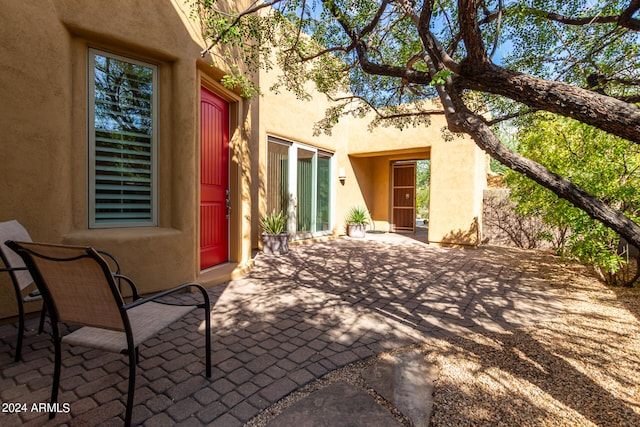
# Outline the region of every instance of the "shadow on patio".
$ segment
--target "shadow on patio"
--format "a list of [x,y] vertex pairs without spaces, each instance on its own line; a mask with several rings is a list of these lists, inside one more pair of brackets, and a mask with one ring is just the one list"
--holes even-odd
[[[204,362],[201,358],[204,344],[196,315],[190,315],[142,347],[132,423],[157,426],[173,424],[239,426],[288,394],[338,368],[385,351],[431,339],[473,333],[502,335],[518,326],[550,319],[564,313],[563,303],[572,297],[546,277],[540,277],[542,262],[555,263],[553,257],[541,257],[530,263],[521,251],[489,247],[470,251],[433,247],[400,235],[371,235],[364,240],[342,239],[294,247],[288,256],[281,257],[258,255],[254,269],[245,277],[208,290],[212,298],[213,361],[214,371],[210,380],[203,376]],[[66,349],[63,360],[60,402],[69,402],[71,413],[59,413],[52,422],[43,413],[28,411],[18,414],[0,413],[0,425],[97,425],[122,421],[127,370],[125,358],[95,350]],[[25,403],[30,410],[32,403],[48,402],[53,364],[50,336],[27,333],[22,363],[12,363],[15,325],[0,326],[0,397],[3,402]],[[27,324],[34,329],[36,319]]]

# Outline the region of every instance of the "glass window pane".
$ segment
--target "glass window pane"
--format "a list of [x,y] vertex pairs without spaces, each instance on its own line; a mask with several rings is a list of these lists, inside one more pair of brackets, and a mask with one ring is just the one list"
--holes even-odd
[[283,211],[286,215],[288,212],[289,186],[288,178],[289,148],[290,146],[270,141],[269,140],[267,154],[267,208],[268,212],[279,211]]
[[155,66],[128,61],[123,58],[91,51],[93,68],[90,84],[91,104],[93,108],[91,120],[92,174],[91,224],[95,226],[114,225],[155,225],[154,198],[154,177],[156,144],[154,130],[154,82],[156,71]]
[[316,231],[326,231],[330,230],[330,199],[331,189],[330,185],[331,181],[331,158],[329,155],[319,152],[317,162],[317,170],[316,211]]
[[298,156],[297,165],[297,207],[296,211],[297,229],[298,232],[311,232],[313,229],[312,219],[313,209],[313,191],[314,187],[313,178],[313,164],[314,152],[299,148],[297,151]]

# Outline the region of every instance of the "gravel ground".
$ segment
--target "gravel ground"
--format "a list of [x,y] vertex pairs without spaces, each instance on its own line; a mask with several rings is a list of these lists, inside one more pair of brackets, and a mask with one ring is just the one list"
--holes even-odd
[[[483,425],[490,426],[640,426],[640,289],[607,288],[580,266],[561,266],[554,263],[542,264],[543,277],[564,291],[567,313],[551,321],[513,330],[509,333],[465,336],[429,343],[424,346],[428,359],[441,367],[436,387],[431,426]],[[535,252],[527,262],[535,263]]]
[[[407,348],[396,349],[392,353],[418,349],[424,353],[427,361],[438,366],[439,374],[435,387],[431,426],[640,426],[640,288],[609,288],[601,283],[583,266],[558,264],[557,258],[545,252],[522,251],[522,256],[514,257],[511,249],[493,249],[494,255],[542,277],[563,294],[566,313],[552,320],[502,333],[486,333],[430,340]],[[338,370],[294,393],[266,410],[246,425],[253,427],[262,426],[289,405],[332,382],[345,381],[363,388],[381,404],[387,406],[400,422],[409,427],[410,422],[365,384],[359,373],[376,360],[368,359]]]

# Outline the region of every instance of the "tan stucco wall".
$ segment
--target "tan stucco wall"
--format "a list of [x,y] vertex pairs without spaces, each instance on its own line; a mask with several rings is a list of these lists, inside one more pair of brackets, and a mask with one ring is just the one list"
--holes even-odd
[[[330,106],[323,95],[315,95],[312,102],[297,100],[293,94],[284,92],[275,94],[267,90],[254,107],[259,118],[260,152],[259,206],[255,215],[264,214],[266,207],[266,181],[264,177],[266,159],[267,135],[272,135],[335,152],[335,159],[332,182],[334,186],[334,232],[342,235],[345,231],[344,221],[350,209],[355,206],[363,206],[368,209],[374,222],[372,226],[373,230],[386,232],[391,230],[391,203],[390,199],[391,165],[394,161],[431,159],[433,146],[443,153],[436,161],[445,163],[442,168],[432,168],[431,181],[437,200],[431,202],[430,223],[435,225],[430,233],[430,242],[473,247],[478,244],[478,233],[469,229],[479,215],[482,200],[478,198],[484,188],[485,165],[481,160],[486,158],[468,137],[449,143],[443,141],[441,130],[446,124],[443,116],[435,115],[429,127],[410,127],[401,131],[392,127],[380,127],[370,130],[371,117],[360,119],[345,117],[333,128],[331,135],[313,136],[313,124],[324,117],[324,110]],[[270,87],[276,81],[277,73],[260,72],[260,83],[262,87]],[[346,178],[343,183],[338,180],[339,169],[344,169]],[[252,241],[258,241],[257,227]]]
[[431,147],[431,188],[429,218],[429,243],[456,246],[477,246],[481,240],[481,230],[479,229],[481,222],[482,191],[486,186],[486,155],[470,139],[466,138],[457,138],[452,141],[439,141]]
[[[349,133],[349,144],[348,149],[350,162],[353,167],[353,171],[365,198],[366,205],[370,212],[373,221],[372,230],[386,232],[391,231],[391,164],[396,161],[409,160],[428,160],[433,127],[409,128],[402,131],[392,127],[379,127],[369,130],[369,124],[374,117],[370,116],[362,119],[351,119]],[[346,206],[346,212],[351,206]]]
[[[0,0],[3,22],[0,31],[3,53],[0,57],[0,129],[1,185],[3,202],[0,206],[0,221],[19,219],[36,241],[89,245],[111,252],[120,260],[124,273],[132,277],[143,294],[198,279],[199,233],[198,221],[199,185],[199,91],[201,81],[231,103],[231,183],[233,204],[230,259],[241,264],[249,261],[251,256],[250,186],[252,177],[249,161],[251,142],[243,126],[251,121],[248,104],[215,83],[224,73],[209,66],[212,56],[200,60],[200,52],[204,47],[197,24],[189,19],[190,9],[184,2],[165,0],[114,1],[106,2],[102,0],[18,2],[11,0]],[[89,230],[87,214],[87,54],[89,46],[156,64],[159,69],[159,227]],[[7,274],[0,277],[0,299],[12,299]],[[0,308],[0,318],[16,313],[14,304],[3,304]]]
[[390,189],[391,182],[390,173],[391,162],[403,160],[431,159],[431,190],[429,216],[429,243],[457,246],[477,246],[480,242],[481,231],[478,227],[481,222],[482,191],[486,186],[486,173],[487,157],[468,136],[456,136],[453,141],[445,141],[441,132],[447,124],[443,115],[433,115],[429,126],[410,127],[400,131],[396,129],[380,127],[370,131],[366,128],[370,118],[351,122],[349,140],[349,151],[352,163],[359,166],[357,170],[361,189],[365,197],[375,223],[375,229],[379,231],[390,231],[391,212]]
[[[305,101],[297,99],[294,94],[285,91],[277,93],[266,90],[254,107],[259,110],[260,162],[260,198],[259,213],[263,214],[266,209],[266,180],[264,176],[266,169],[267,139],[268,135],[279,137],[303,144],[333,152],[335,158],[331,181],[335,204],[333,208],[334,233],[338,234],[342,232],[343,224],[343,219],[346,215],[345,207],[345,200],[349,200],[353,203],[364,204],[363,197],[351,170],[348,155],[349,121],[345,120],[334,127],[330,135],[323,134],[313,135],[314,124],[323,118],[325,111],[330,105],[325,95],[316,93],[312,101]],[[262,71],[260,75],[260,85],[265,88],[271,87],[277,80],[276,71],[266,72]],[[344,168],[348,175],[343,186],[338,179],[338,172],[340,168]],[[258,239],[257,232],[254,240]]]
[[[230,103],[230,185],[232,210],[230,220],[230,260],[241,268],[251,263],[252,252],[258,245],[258,217],[265,209],[265,168],[267,135],[273,135],[334,152],[333,187],[334,197],[333,218],[334,234],[344,233],[344,219],[352,206],[366,206],[371,212],[377,231],[388,231],[390,218],[390,166],[393,161],[432,158],[431,237],[434,242],[476,244],[469,227],[479,216],[485,164],[484,156],[468,139],[445,143],[440,136],[443,118],[435,115],[431,127],[410,128],[401,132],[392,128],[367,129],[369,120],[343,119],[329,135],[313,136],[313,124],[322,118],[329,103],[321,94],[311,102],[298,100],[293,94],[265,91],[263,96],[244,101],[217,83],[224,73],[221,64],[211,67],[215,54],[200,59],[200,51],[205,47],[186,1],[174,0],[103,1],[99,0],[45,0],[37,2],[0,1],[4,21],[0,29],[3,53],[0,57],[0,190],[4,200],[0,207],[0,222],[16,218],[28,229],[35,241],[89,245],[111,252],[121,261],[123,272],[133,278],[143,294],[197,279],[210,284],[199,272],[199,90],[203,84]],[[89,46],[159,65],[160,128],[159,133],[159,226],[146,228],[88,229],[87,160],[87,58]],[[7,275],[0,276],[0,319],[16,313]],[[257,79],[263,90],[271,86],[277,73],[261,72]],[[339,169],[345,170],[344,184],[337,179]]]
[[[386,232],[391,230],[391,202],[390,197],[391,175],[391,165],[394,161],[431,159],[431,189],[429,241],[436,244],[459,246],[477,246],[480,241],[482,191],[486,186],[486,155],[467,137],[455,137],[453,141],[445,141],[441,132],[447,124],[443,115],[433,115],[429,126],[409,127],[401,131],[393,127],[368,128],[373,116],[360,119],[345,116],[333,129],[331,135],[312,136],[313,124],[324,117],[324,111],[329,105],[324,96],[316,94],[311,102],[297,100],[293,94],[266,92],[260,99],[259,111],[260,135],[260,170],[265,171],[266,151],[266,135],[270,134],[335,152],[336,160],[333,179],[335,194],[334,229],[337,234],[345,233],[344,220],[351,208],[355,206],[365,206],[372,215],[374,230]],[[278,74],[261,72],[260,83],[263,87],[271,87]],[[259,212],[263,214],[265,207],[265,180],[260,178],[260,203]],[[339,182],[337,174],[342,167],[346,176],[344,183]]]

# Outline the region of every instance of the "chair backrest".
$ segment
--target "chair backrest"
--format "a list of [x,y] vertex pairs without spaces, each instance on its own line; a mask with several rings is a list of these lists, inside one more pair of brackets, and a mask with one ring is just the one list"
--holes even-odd
[[123,331],[125,330],[123,315],[120,310],[124,303],[105,260],[93,248],[85,247],[9,241],[7,245],[21,256],[39,287],[50,310],[54,310],[58,321]]
[[[16,220],[13,220],[0,223],[0,257],[7,268],[24,268],[25,264],[19,255],[7,247],[4,243],[8,240],[12,240],[24,242],[31,242],[32,240],[26,229]],[[32,283],[33,279],[27,270],[19,270],[11,272],[14,281],[20,290],[24,289]]]

